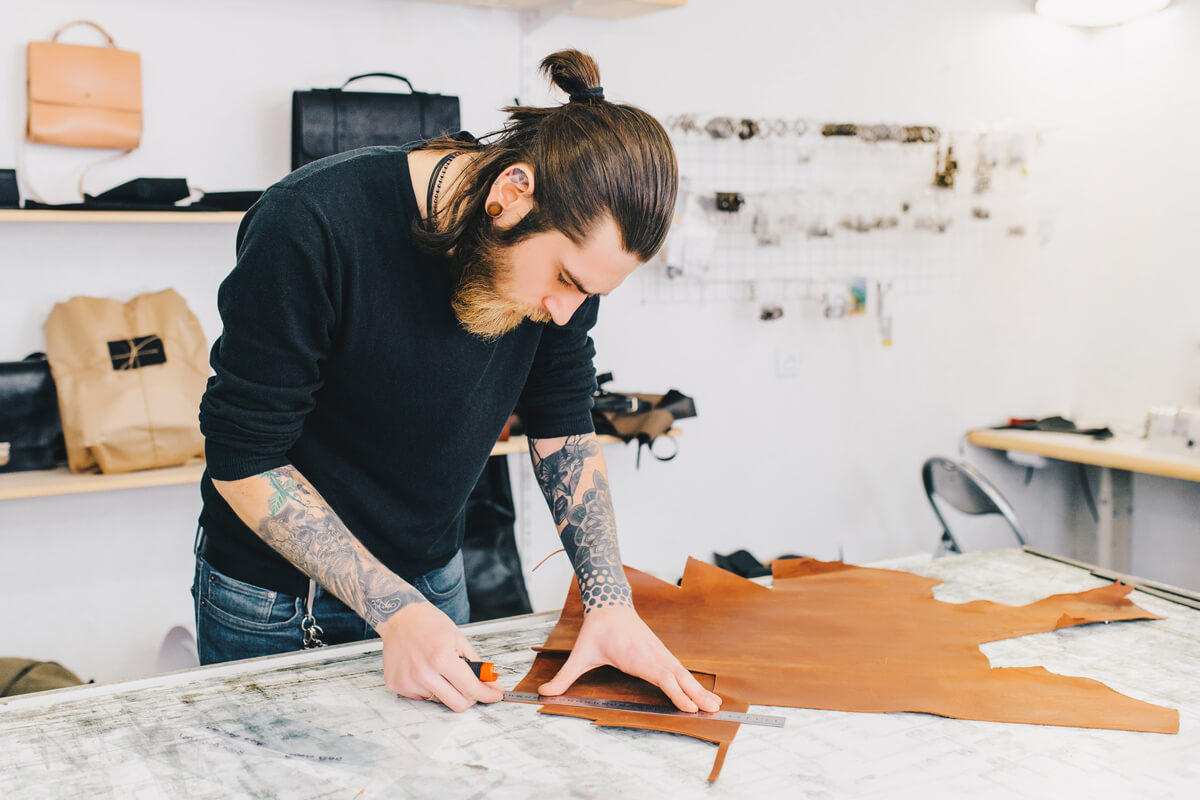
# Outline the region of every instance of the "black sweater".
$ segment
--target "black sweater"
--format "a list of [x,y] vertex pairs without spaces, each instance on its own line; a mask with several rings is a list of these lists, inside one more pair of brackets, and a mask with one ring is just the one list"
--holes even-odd
[[246,215],[238,232],[236,267],[221,285],[217,301],[225,329],[211,351],[212,376],[200,408],[200,424],[206,439],[207,469],[202,484],[205,557],[219,572],[256,585],[299,596],[308,580],[243,524],[215,489],[211,479],[238,480],[291,463],[308,478],[364,546],[407,581],[445,564],[461,546],[461,526],[454,525],[506,420],[518,402],[528,434],[538,439],[592,432],[590,413],[595,380],[589,331],[596,319],[598,300],[588,300],[566,326],[527,322],[490,344],[462,330],[450,308],[450,283],[443,267],[412,245],[410,227],[418,213],[404,149],[373,146],[308,164],[269,189]]

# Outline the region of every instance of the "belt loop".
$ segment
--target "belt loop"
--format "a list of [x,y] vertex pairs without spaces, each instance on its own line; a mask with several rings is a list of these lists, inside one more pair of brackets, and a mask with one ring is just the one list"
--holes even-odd
[[316,589],[316,581],[310,578],[307,598],[305,604],[305,613],[301,623],[301,629],[303,633],[303,649],[313,649],[326,646],[322,639],[323,630],[317,623],[313,611]]
[[202,525],[198,524],[194,544],[194,555],[203,556],[206,543],[206,536]]

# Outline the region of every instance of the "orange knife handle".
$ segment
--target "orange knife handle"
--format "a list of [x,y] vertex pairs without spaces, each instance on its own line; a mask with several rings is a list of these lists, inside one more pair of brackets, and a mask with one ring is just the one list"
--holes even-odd
[[494,668],[494,664],[490,662],[472,661],[463,656],[463,660],[468,664],[478,679],[483,682],[492,682],[497,680],[498,676]]

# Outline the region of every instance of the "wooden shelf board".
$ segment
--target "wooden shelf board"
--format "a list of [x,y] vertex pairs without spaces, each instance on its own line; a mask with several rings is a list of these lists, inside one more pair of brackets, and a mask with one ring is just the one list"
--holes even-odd
[[562,0],[425,0],[429,2],[435,2],[450,5],[456,5],[500,10],[519,11],[534,11],[553,5]]
[[0,475],[0,500],[84,493],[125,489],[198,483],[204,470],[204,463],[184,466],[117,474],[73,474],[65,467],[53,470],[19,472]]
[[182,212],[160,211],[83,211],[36,209],[2,209],[0,213],[0,222],[75,223],[182,223],[186,224],[207,223],[237,223],[243,218],[245,212]]
[[1182,453],[1176,454],[1155,449],[1150,442],[1144,439],[1118,436],[1107,440],[1097,440],[1075,434],[1034,431],[981,429],[970,431],[967,438],[970,444],[991,449],[1027,452],[1048,458],[1190,481],[1200,481],[1200,458]]
[[[615,19],[631,17],[662,10],[685,6],[687,0],[580,0],[578,4],[563,12],[570,15],[597,18]],[[541,11],[562,4],[563,0],[426,0],[446,4],[514,11]]]
[[627,18],[669,9],[682,7],[686,4],[686,0],[581,0],[583,1],[570,12],[574,15],[585,17],[612,19]]
[[[0,474],[0,500],[42,497],[148,487],[194,484],[199,482],[204,471],[204,463],[183,466],[118,474],[100,474],[96,473],[74,474],[64,467],[58,469]],[[515,436],[506,441],[497,442],[492,451],[493,456],[528,452],[528,442],[525,436]],[[599,436],[598,440],[603,444],[620,443],[619,437]],[[668,436],[679,436],[679,430],[668,431]]]

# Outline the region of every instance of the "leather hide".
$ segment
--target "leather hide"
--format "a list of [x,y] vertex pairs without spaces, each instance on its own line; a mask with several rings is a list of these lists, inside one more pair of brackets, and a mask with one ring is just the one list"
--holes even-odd
[[[1079,593],[1056,595],[1019,608],[982,600],[957,605],[936,600],[931,589],[940,581],[908,573],[806,559],[775,561],[771,589],[691,558],[678,587],[626,566],[638,612],[683,664],[723,698],[723,710],[746,711],[748,704],[863,712],[908,711],[965,719],[1168,733],[1178,733],[1179,712],[1122,695],[1095,680],[1054,674],[1041,667],[992,668],[979,644],[1094,622],[1159,618],[1128,601],[1129,586],[1118,583]],[[650,729],[686,734],[720,745],[709,781],[715,781],[738,727],[737,723],[545,705],[541,712],[593,719],[597,725]],[[578,587],[572,585],[559,621],[516,690],[533,692],[564,663],[582,624],[583,612]],[[657,687],[604,667],[580,678],[567,694],[669,704]]]

